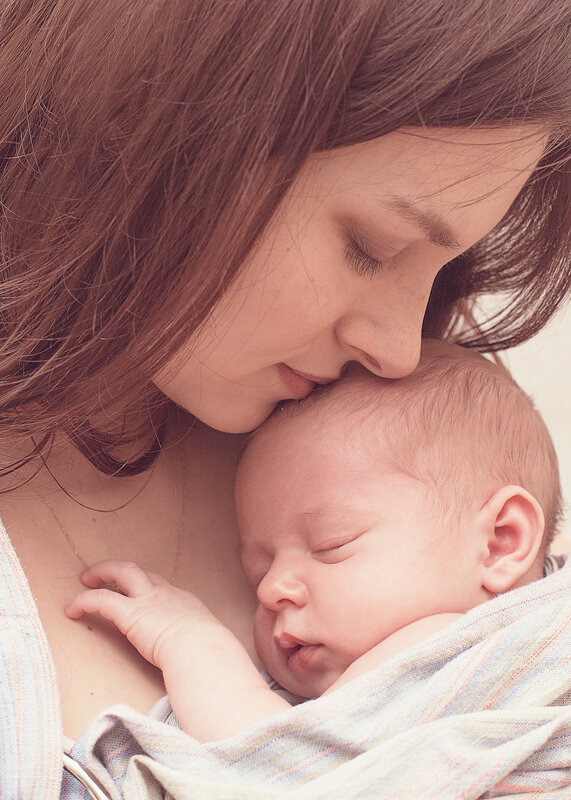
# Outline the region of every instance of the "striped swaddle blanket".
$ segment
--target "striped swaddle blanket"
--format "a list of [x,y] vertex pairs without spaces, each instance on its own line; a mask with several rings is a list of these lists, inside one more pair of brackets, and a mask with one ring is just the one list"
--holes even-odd
[[96,720],[81,742],[88,767],[113,798],[198,800],[295,798],[299,800],[373,798],[392,800],[469,800],[473,798],[533,798],[570,800],[571,796],[571,563],[548,577],[477,607],[432,638],[408,650],[328,696],[296,706],[226,741],[201,744],[171,725],[118,706]]

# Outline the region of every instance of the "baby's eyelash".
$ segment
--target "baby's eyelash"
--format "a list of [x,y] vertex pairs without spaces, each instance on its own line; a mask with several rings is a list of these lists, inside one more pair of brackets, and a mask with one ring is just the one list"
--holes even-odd
[[341,542],[338,544],[317,548],[314,552],[317,554],[325,553],[335,551],[340,549],[350,542]]
[[362,246],[352,239],[344,248],[345,257],[350,267],[361,276],[372,278],[374,277],[383,269],[384,263],[381,259],[376,258],[365,251]]

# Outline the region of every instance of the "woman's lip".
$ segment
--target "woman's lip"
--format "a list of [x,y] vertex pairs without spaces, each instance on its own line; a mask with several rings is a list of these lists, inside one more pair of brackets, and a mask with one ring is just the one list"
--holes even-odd
[[339,376],[329,377],[321,377],[302,372],[298,370],[293,370],[290,366],[290,369],[294,372],[307,380],[317,384],[326,385],[333,382],[337,380]]
[[293,399],[300,400],[306,397],[315,388],[316,382],[293,370],[285,364],[280,363],[277,368],[281,380],[291,395]]
[[327,384],[336,380],[336,377],[321,377],[301,372],[290,367],[284,363],[280,363],[277,368],[282,381],[293,395],[293,399],[300,400],[304,398],[319,384]]

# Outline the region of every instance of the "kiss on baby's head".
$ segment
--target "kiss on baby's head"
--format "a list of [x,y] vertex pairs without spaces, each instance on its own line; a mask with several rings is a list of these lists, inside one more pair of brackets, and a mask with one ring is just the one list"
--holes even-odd
[[560,517],[560,493],[557,458],[547,429],[530,400],[504,369],[476,353],[448,344],[425,341],[419,368],[409,377],[393,382],[357,372],[298,403],[284,403],[250,440],[239,465],[236,486],[236,508],[242,540],[242,562],[249,579],[257,587],[259,603],[255,626],[256,644],[264,664],[280,683],[298,694],[315,697],[331,685],[348,666],[377,643],[421,617],[445,613],[463,613],[498,594],[542,577],[544,555]]
[[[424,340],[420,364],[412,374],[397,381],[380,379],[359,368],[343,380],[316,391],[303,401],[283,403],[263,426],[254,434],[251,443],[285,425],[293,434],[296,417],[311,418],[311,424],[326,442],[334,429],[344,432],[348,441],[360,447],[373,469],[381,440],[390,453],[394,469],[431,485],[442,502],[439,510],[450,512],[464,504],[478,486],[488,491],[510,484],[520,485],[538,500],[544,515],[544,547],[549,545],[560,523],[562,503],[557,456],[548,430],[530,398],[516,383],[505,368],[472,350],[440,341]],[[311,452],[300,443],[300,451],[305,459],[311,459]]]

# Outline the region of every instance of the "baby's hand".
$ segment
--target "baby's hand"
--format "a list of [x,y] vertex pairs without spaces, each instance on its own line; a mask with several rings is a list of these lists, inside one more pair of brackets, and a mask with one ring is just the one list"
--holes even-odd
[[[81,579],[88,589],[79,593],[65,609],[65,613],[72,619],[78,619],[85,613],[98,613],[114,623],[140,653],[152,664],[164,670],[170,658],[179,656],[184,643],[200,644],[201,649],[225,639],[229,632],[198,598],[191,593],[173,586],[157,574],[142,569],[132,562],[110,560],[97,563],[83,573]],[[118,592],[104,586],[116,583]]]

